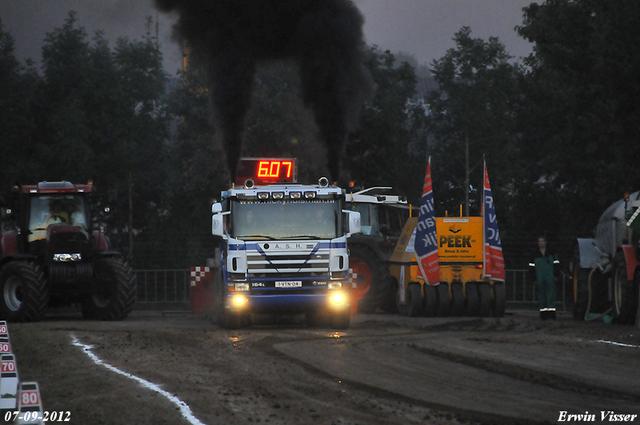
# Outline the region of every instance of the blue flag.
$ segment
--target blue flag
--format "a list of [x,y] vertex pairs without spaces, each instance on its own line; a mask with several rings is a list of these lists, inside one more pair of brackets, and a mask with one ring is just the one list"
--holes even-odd
[[430,159],[428,166],[422,193],[414,247],[420,272],[426,283],[433,285],[439,284],[440,278],[438,250],[437,235],[434,204],[434,200],[432,188],[430,164]]
[[485,162],[484,167],[483,200],[483,207],[484,213],[483,217],[485,238],[485,276],[496,281],[505,281],[505,267],[498,226],[494,203],[489,181],[486,164]]

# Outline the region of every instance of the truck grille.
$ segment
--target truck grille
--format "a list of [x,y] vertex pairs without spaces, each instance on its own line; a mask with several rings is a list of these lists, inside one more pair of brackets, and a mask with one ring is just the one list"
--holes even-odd
[[287,252],[277,253],[270,253],[267,255],[262,255],[256,251],[247,251],[247,264],[249,277],[252,278],[276,277],[276,273],[280,277],[310,277],[327,276],[329,273],[329,262],[330,260],[329,249],[324,250],[320,249],[312,254],[300,255],[293,255]]

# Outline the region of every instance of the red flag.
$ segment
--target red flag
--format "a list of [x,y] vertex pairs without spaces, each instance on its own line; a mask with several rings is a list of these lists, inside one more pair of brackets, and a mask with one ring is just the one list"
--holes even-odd
[[438,250],[434,202],[431,179],[430,160],[428,166],[422,193],[414,247],[420,271],[426,283],[433,285],[439,284],[440,279]]
[[484,212],[483,217],[485,241],[485,263],[484,268],[486,277],[496,281],[505,281],[505,267],[498,227],[496,213],[489,181],[487,169],[485,161],[484,168],[483,199],[483,208]]

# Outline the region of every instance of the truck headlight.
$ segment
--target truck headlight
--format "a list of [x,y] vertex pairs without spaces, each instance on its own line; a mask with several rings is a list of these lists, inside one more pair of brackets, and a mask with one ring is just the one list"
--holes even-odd
[[328,284],[328,288],[329,290],[334,289],[341,289],[342,287],[342,282],[329,282]]
[[232,306],[237,308],[241,308],[246,306],[248,303],[248,299],[246,296],[238,295],[234,295],[232,299]]
[[242,291],[246,292],[250,290],[249,285],[250,284],[245,282],[243,283],[234,283],[235,291]]
[[345,294],[341,293],[335,293],[330,296],[330,298],[331,302],[334,307],[339,307],[345,305],[345,304],[347,300],[347,296]]

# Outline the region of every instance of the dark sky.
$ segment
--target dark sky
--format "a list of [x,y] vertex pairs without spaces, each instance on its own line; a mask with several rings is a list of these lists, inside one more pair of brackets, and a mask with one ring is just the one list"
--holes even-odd
[[[367,42],[395,52],[401,51],[414,54],[419,62],[429,64],[432,60],[442,57],[448,48],[454,47],[452,37],[464,24],[472,28],[472,37],[487,39],[491,36],[497,36],[512,56],[518,57],[525,56],[531,52],[531,45],[516,35],[514,27],[522,23],[522,8],[530,4],[532,0],[354,0],[365,17],[365,37]],[[143,34],[146,17],[151,15],[155,20],[156,12],[151,0],[0,0],[0,19],[5,29],[14,37],[18,57],[39,60],[41,56],[41,48],[45,34],[62,25],[70,9],[76,11],[79,22],[91,37],[96,30],[102,29],[113,47],[116,38],[122,36],[140,39]],[[166,72],[175,73],[180,67],[180,52],[176,43],[171,40],[172,17],[160,14],[159,36],[165,59]]]

